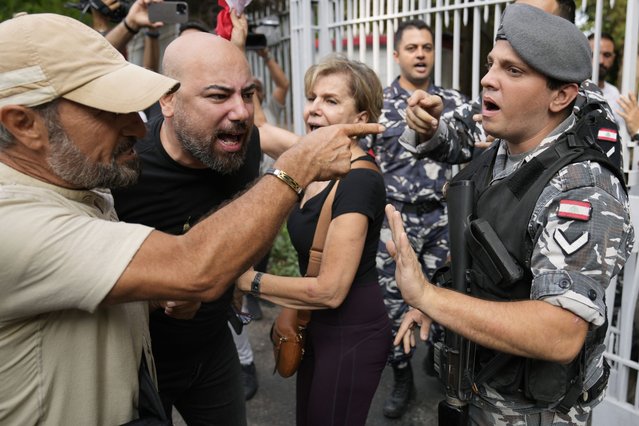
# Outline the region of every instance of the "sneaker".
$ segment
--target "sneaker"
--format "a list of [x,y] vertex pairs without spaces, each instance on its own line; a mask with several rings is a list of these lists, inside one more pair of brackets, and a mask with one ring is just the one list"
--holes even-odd
[[258,385],[255,365],[253,362],[247,365],[241,365],[243,382],[245,395],[245,400],[249,400],[254,397],[258,389]]

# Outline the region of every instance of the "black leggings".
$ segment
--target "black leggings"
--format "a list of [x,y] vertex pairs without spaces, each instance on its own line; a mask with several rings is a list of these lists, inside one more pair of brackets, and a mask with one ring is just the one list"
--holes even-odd
[[171,416],[171,408],[173,404],[189,426],[247,426],[244,391],[241,379],[241,369],[236,349],[229,328],[224,325],[215,338],[215,348],[210,348],[206,356],[174,359],[169,362],[156,358],[160,395],[167,414]]
[[341,425],[356,426],[365,424],[371,402],[380,380],[391,346],[391,329],[379,285],[375,282],[369,285],[353,287],[344,302],[338,309],[317,311],[313,312],[311,322],[309,326],[306,352],[297,374],[297,426],[334,426]]

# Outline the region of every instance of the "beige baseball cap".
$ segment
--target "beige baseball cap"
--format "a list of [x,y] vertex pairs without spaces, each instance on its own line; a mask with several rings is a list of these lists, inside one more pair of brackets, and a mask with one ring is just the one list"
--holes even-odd
[[0,107],[7,105],[37,106],[61,97],[88,106],[115,113],[127,113],[140,111],[150,106],[166,93],[178,89],[179,82],[128,62],[106,39],[97,32],[79,21],[69,17],[53,14],[25,14],[0,23]]

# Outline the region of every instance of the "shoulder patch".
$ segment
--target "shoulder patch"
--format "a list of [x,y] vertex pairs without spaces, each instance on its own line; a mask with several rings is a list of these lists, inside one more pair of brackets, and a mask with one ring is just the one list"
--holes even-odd
[[600,128],[598,131],[597,139],[602,140],[610,142],[616,142],[617,140],[617,131],[614,129],[604,128]]
[[557,215],[559,217],[583,221],[589,221],[591,216],[592,210],[592,206],[590,202],[565,199],[560,201],[559,209]]

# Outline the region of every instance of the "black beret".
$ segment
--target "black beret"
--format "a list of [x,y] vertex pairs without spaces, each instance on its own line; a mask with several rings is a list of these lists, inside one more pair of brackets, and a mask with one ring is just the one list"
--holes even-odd
[[568,83],[579,83],[591,77],[592,72],[592,53],[587,38],[574,24],[565,19],[545,12],[538,8],[523,4],[510,4],[506,8],[495,40],[507,40],[518,55],[530,66],[546,76]]

